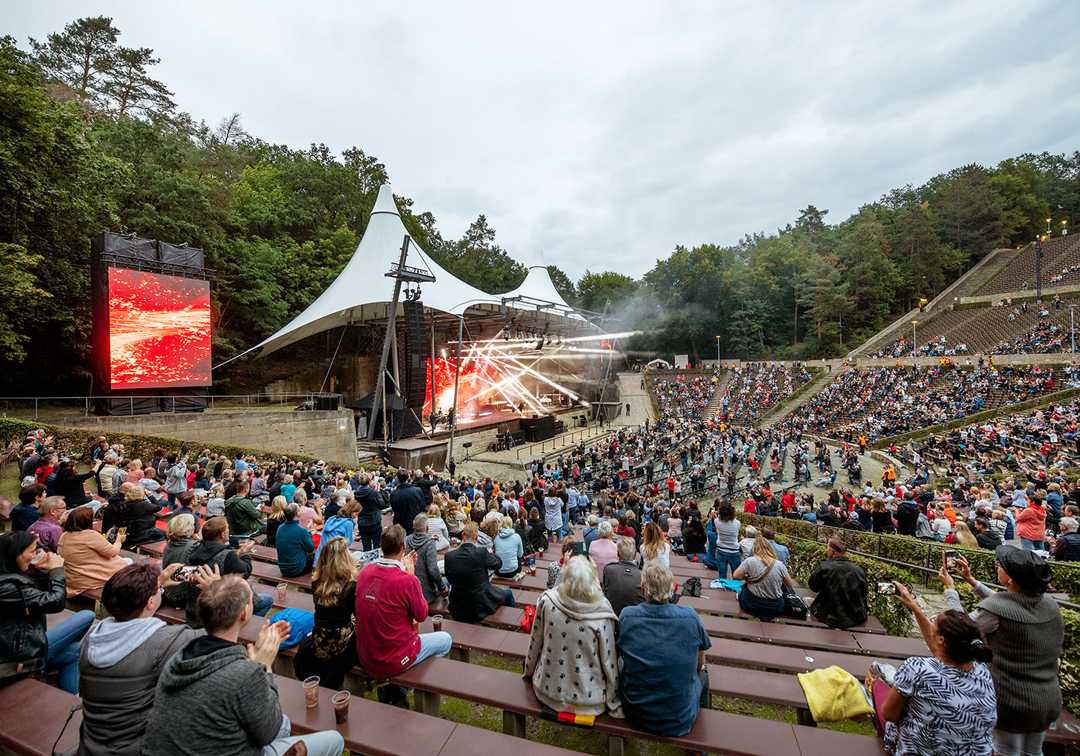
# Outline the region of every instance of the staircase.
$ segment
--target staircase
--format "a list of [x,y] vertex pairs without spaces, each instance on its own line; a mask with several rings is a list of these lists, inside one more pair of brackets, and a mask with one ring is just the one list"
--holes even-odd
[[701,416],[704,418],[710,418],[715,416],[720,410],[724,393],[728,384],[732,378],[733,372],[729,370],[724,372],[710,401],[702,411]]
[[758,427],[762,429],[770,428],[787,415],[807,403],[839,374],[839,367],[831,371],[824,369],[809,383],[804,385],[794,396],[783,403],[776,406],[759,421]]

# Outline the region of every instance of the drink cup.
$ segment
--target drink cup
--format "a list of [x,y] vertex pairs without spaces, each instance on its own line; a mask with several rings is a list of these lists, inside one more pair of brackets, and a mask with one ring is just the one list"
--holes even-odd
[[306,708],[314,708],[318,706],[319,698],[319,690],[320,678],[317,676],[307,677],[303,682],[303,688]]
[[348,719],[351,694],[349,691],[339,691],[332,696],[332,702],[334,709],[335,720],[338,725],[345,723]]
[[434,615],[432,618],[433,631],[438,632],[442,630],[442,619],[443,619],[441,615]]
[[287,593],[287,584],[283,583],[277,584],[276,593],[276,603],[280,605],[284,605],[286,601]]

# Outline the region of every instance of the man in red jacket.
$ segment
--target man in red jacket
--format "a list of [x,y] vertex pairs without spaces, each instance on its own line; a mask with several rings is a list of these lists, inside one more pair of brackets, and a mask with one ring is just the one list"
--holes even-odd
[[357,579],[355,612],[358,661],[367,674],[376,679],[386,679],[402,672],[432,656],[447,656],[453,640],[448,632],[419,634],[416,627],[428,617],[428,605],[423,595],[419,581],[414,574],[414,558],[405,556],[405,531],[400,525],[394,525],[383,532],[381,539],[383,557],[364,567]]

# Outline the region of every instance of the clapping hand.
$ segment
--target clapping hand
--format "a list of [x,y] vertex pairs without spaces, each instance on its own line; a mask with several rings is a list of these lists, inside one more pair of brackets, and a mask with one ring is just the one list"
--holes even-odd
[[236,552],[240,555],[244,555],[250,553],[254,548],[256,544],[253,539],[249,539],[242,542],[238,548]]
[[402,564],[406,572],[411,575],[415,575],[416,557],[416,552],[410,552],[402,558]]
[[261,628],[256,642],[248,648],[248,655],[251,660],[262,665],[269,672],[278,652],[281,643],[288,637],[290,630],[289,623],[282,621],[271,624],[267,620]]
[[219,566],[215,565],[211,568],[210,566],[204,564],[199,566],[196,571],[190,579],[190,582],[198,586],[199,590],[204,590],[211,584],[221,578]]

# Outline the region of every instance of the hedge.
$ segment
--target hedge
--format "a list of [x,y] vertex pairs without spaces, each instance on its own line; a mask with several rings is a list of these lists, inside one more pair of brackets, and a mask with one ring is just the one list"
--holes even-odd
[[[993,551],[983,549],[968,549],[935,541],[920,540],[909,536],[878,534],[822,526],[802,520],[744,514],[740,513],[738,518],[745,523],[771,526],[777,534],[787,534],[807,539],[824,541],[834,536],[853,549],[914,566],[937,568],[942,564],[943,550],[953,550],[968,560],[973,575],[982,582],[997,583],[996,563]],[[1050,561],[1053,578],[1052,590],[1069,594],[1074,601],[1080,598],[1080,564],[1074,563]]]
[[79,429],[8,418],[0,418],[0,446],[6,446],[13,441],[20,442],[35,429],[44,429],[47,434],[54,437],[53,447],[61,454],[65,454],[76,460],[87,462],[87,455],[99,436],[105,435],[111,444],[123,444],[125,456],[132,458],[150,459],[155,449],[160,448],[170,451],[197,453],[205,449],[231,459],[240,453],[253,454],[261,460],[275,460],[287,456],[295,461],[304,462],[316,461],[315,457],[298,454],[285,455],[281,453],[235,446],[183,440],[169,437],[112,432],[102,429]]

